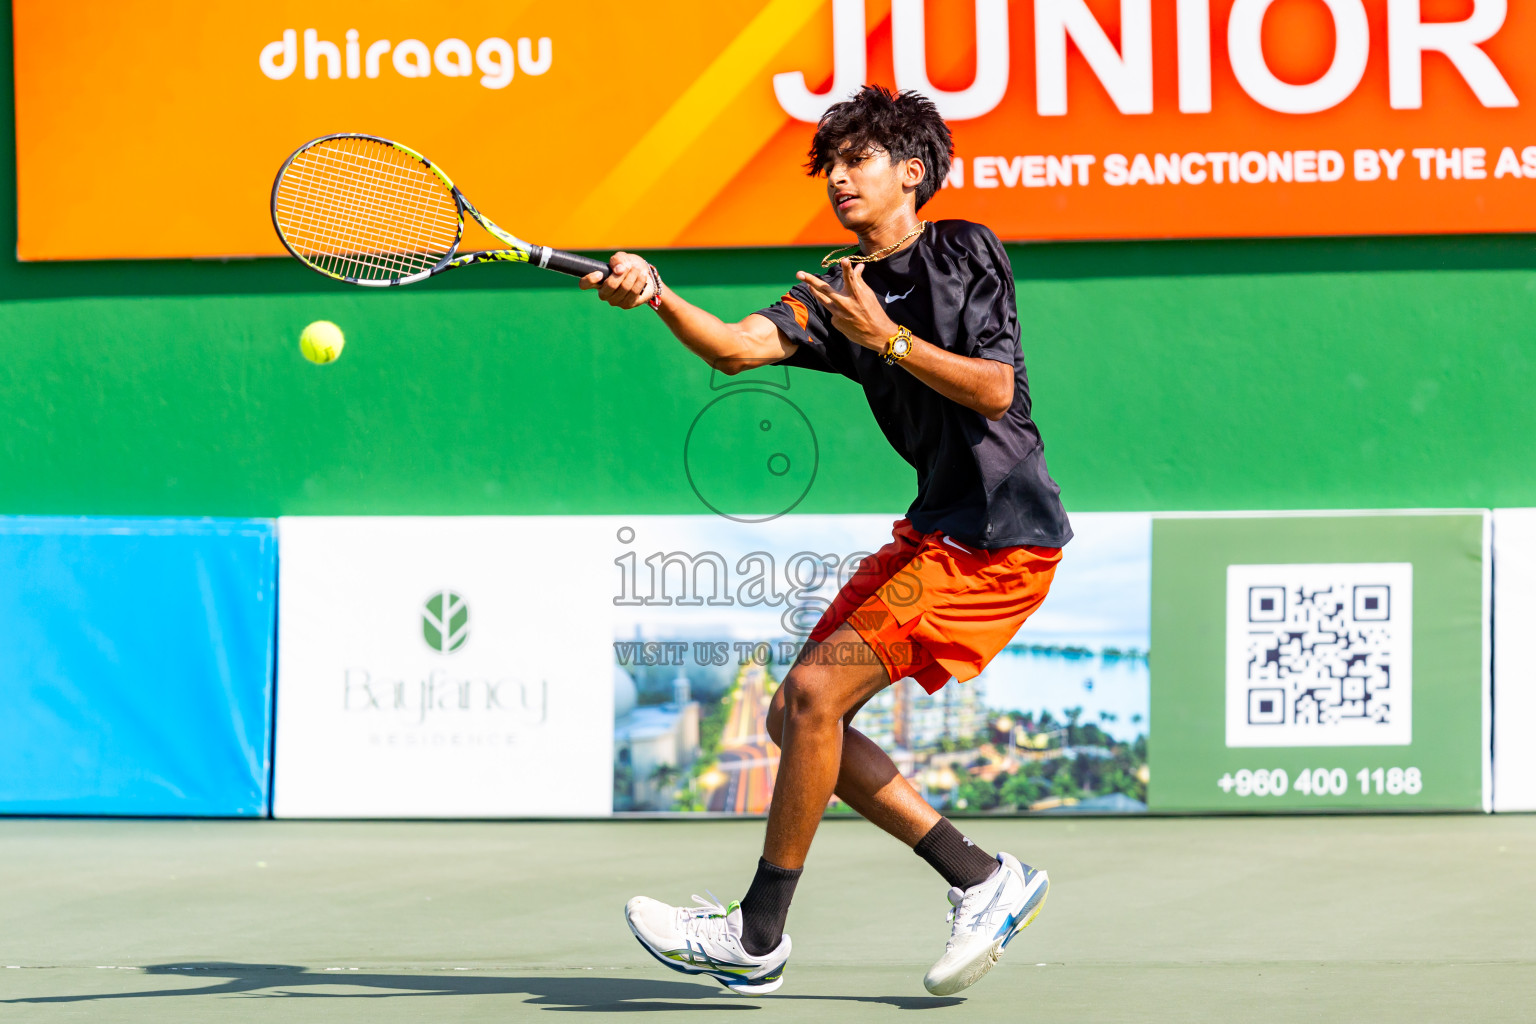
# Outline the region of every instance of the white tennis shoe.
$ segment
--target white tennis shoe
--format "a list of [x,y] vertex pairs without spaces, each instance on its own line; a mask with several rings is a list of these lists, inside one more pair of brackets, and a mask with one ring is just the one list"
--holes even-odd
[[641,945],[662,964],[683,973],[711,976],[735,994],[762,995],[778,990],[791,950],[790,937],[784,934],[776,949],[763,956],[753,956],[742,946],[742,915],[738,901],[725,906],[695,895],[696,907],[676,907],[645,897],[632,898],[625,907],[626,922]]
[[953,887],[949,890],[951,934],[944,953],[926,974],[923,985],[934,995],[950,995],[965,989],[979,980],[995,966],[1010,940],[1037,916],[1048,893],[1049,882],[1047,873],[1022,864],[1010,854],[1000,853],[997,858],[1001,866],[989,879],[965,891]]

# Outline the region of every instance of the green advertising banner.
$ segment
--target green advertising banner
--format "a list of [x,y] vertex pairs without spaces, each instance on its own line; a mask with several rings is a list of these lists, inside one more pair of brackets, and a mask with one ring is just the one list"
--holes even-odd
[[1149,759],[1149,806],[1154,812],[1278,812],[1488,809],[1488,593],[1490,579],[1486,514],[1476,512],[1155,518],[1152,532],[1151,717],[1157,728]]

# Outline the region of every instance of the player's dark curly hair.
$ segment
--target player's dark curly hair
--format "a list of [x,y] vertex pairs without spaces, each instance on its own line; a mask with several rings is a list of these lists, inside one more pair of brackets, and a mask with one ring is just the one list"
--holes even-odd
[[831,106],[819,121],[809,152],[808,173],[815,177],[827,172],[840,152],[877,147],[887,152],[893,163],[913,158],[922,159],[926,171],[923,181],[917,186],[916,205],[919,210],[936,192],[949,173],[953,154],[953,142],[949,128],[930,99],[914,91],[895,93],[879,85],[865,85],[850,99]]

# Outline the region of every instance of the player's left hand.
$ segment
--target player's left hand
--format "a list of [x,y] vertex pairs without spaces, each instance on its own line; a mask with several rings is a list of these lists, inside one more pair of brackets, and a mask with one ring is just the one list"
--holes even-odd
[[798,279],[809,286],[813,294],[829,311],[833,326],[852,342],[877,352],[883,352],[889,340],[899,329],[886,313],[878,296],[863,280],[863,264],[853,264],[845,259],[839,263],[842,271],[842,287],[834,288],[819,277],[803,272],[797,274]]
[[601,299],[618,308],[632,309],[650,300],[654,289],[654,282],[648,262],[636,255],[620,251],[610,258],[610,274],[604,279],[597,271],[580,279],[580,287],[584,290],[597,289]]

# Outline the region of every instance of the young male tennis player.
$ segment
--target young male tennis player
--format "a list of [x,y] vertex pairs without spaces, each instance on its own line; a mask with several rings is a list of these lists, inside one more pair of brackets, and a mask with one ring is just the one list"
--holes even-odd
[[989,972],[1012,937],[1035,918],[1048,892],[1048,875],[1006,853],[986,854],[923,800],[879,746],[850,725],[860,706],[893,682],[911,676],[930,693],[977,676],[1043,601],[1071,531],[1032,419],[1010,263],[999,240],[986,227],[962,221],[923,222],[918,213],[949,173],[953,149],[950,133],[931,100],[869,86],[822,117],[811,145],[810,171],[823,177],[836,217],[858,239],[858,253],[823,261],[826,275],[807,274],[775,304],[732,325],[690,304],[664,285],[654,267],[633,254],[615,253],[605,282],[590,274],[581,284],[622,309],[650,302],[678,340],[725,374],[774,363],[842,374],[858,382],[887,441],[917,470],[918,494],[887,545],[864,562],[817,625],[769,707],[768,731],[782,752],[756,877],[739,903],[677,907],[639,896],[625,907],[630,928],[647,950],[669,967],[714,978],[740,994],[767,993],[779,988],[792,945],[784,929],[790,902],[821,817],[832,794],[913,849],[949,883],[952,929],[945,951],[923,979],[930,993],[951,995]]

